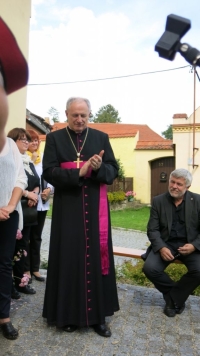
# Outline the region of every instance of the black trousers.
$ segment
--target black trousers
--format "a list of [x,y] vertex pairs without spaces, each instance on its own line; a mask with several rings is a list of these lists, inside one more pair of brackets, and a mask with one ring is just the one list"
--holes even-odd
[[[192,253],[188,255],[182,256],[178,259],[187,267],[188,271],[186,274],[184,274],[178,282],[174,282],[164,270],[172,262],[168,261],[165,261],[162,259],[159,251],[155,253],[151,250],[147,258],[143,267],[143,271],[147,277],[163,295],[169,293],[173,301],[179,306],[183,304],[196,287],[200,285],[200,252],[196,250]],[[172,254],[174,254],[178,247],[183,245],[186,243],[169,243],[167,247],[171,250]]]
[[12,279],[12,263],[16,240],[16,236],[18,225],[19,216],[17,211],[10,214],[10,218],[5,221],[0,221],[0,319],[9,318],[10,308],[11,297]]
[[21,255],[21,256],[19,260],[14,262],[13,270],[15,285],[18,286],[21,282],[21,278],[22,278],[25,271],[25,257],[23,253],[23,251],[26,251],[27,252],[30,236],[31,227],[29,226],[25,226],[22,231],[22,239],[16,241],[14,256],[17,256],[19,252]]
[[47,210],[45,211],[38,211],[37,224],[38,225],[31,226],[30,235],[30,239],[27,251],[27,256],[25,259],[25,271],[30,271],[32,275],[33,272],[38,272],[40,267],[40,251],[42,239],[42,233],[44,225],[47,212]]

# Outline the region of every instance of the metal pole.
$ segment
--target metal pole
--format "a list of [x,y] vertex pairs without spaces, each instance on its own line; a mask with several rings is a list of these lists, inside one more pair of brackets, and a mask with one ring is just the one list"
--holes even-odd
[[196,112],[195,113],[196,105],[196,66],[194,66],[194,102],[193,117],[193,169],[195,165],[195,124],[196,116],[195,118]]

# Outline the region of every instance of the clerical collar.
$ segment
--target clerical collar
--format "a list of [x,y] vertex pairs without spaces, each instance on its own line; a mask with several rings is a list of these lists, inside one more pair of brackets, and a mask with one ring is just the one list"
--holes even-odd
[[66,128],[69,130],[70,134],[74,134],[78,135],[81,134],[79,135],[86,133],[87,131],[87,127],[81,132],[77,132],[73,130],[69,127],[69,124]]

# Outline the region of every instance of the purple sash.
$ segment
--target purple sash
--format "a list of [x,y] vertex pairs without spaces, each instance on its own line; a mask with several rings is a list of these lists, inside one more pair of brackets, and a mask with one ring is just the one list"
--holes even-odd
[[[102,274],[106,276],[109,272],[109,263],[108,242],[108,211],[107,196],[107,192],[106,185],[102,183],[100,183],[100,190],[99,211],[99,233],[100,243],[101,263]],[[59,165],[64,169],[77,169],[77,163],[75,162],[63,162]],[[90,168],[85,176],[85,178],[90,177],[92,172],[92,169]],[[79,162],[80,168],[87,162]]]

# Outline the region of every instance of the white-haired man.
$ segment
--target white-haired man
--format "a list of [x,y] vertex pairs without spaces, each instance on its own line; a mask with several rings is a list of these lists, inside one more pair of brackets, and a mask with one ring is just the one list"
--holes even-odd
[[[177,314],[181,314],[185,307],[185,302],[189,296],[200,283],[200,195],[188,191],[192,181],[192,175],[187,169],[177,169],[170,173],[168,192],[155,197],[153,200],[150,216],[147,228],[147,232],[151,245],[147,252],[146,256],[144,256],[145,262],[143,270],[147,277],[163,295],[166,303],[164,313],[169,317],[173,317]],[[174,282],[164,270],[176,258],[183,262],[188,270],[181,278],[178,282]]]

